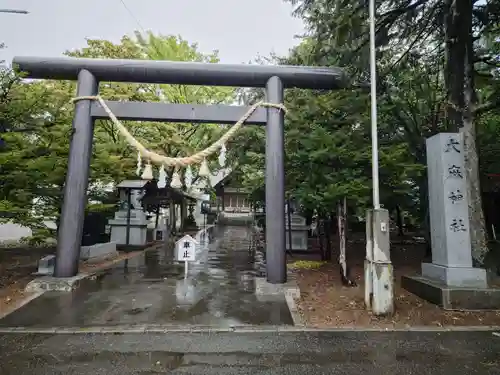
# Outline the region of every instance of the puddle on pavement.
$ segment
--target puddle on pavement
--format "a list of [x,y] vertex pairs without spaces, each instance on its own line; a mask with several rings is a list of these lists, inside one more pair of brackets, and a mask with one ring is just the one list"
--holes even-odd
[[256,264],[253,254],[249,250],[249,234],[245,227],[218,227],[212,237],[200,247],[197,260],[190,265],[188,278],[184,279],[184,265],[174,264],[172,249],[159,249],[121,263],[97,279],[85,282],[80,288],[71,293],[46,293],[0,321],[0,326],[39,327],[65,326],[69,327],[126,325],[131,324],[192,324],[225,327],[240,325],[292,325],[293,321],[285,301],[259,302],[255,295],[255,277],[262,269],[262,264]]

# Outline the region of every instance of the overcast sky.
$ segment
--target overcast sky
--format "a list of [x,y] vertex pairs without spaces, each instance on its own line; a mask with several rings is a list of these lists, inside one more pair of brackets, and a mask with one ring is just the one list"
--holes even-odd
[[267,56],[273,51],[279,54],[286,54],[289,48],[299,43],[295,37],[303,32],[303,26],[300,20],[292,17],[290,5],[280,0],[122,0],[60,0],[0,0],[0,9],[10,8],[28,10],[29,15],[4,14],[0,13],[0,42],[7,44],[7,49],[0,52],[0,60],[5,60],[9,65],[14,55],[58,56],[67,49],[74,49],[84,46],[86,38],[96,38],[117,41],[125,34],[131,34],[136,30],[150,30],[155,33],[180,35],[189,41],[198,43],[201,51],[210,52],[215,49],[219,50],[222,63],[246,63],[260,55]]

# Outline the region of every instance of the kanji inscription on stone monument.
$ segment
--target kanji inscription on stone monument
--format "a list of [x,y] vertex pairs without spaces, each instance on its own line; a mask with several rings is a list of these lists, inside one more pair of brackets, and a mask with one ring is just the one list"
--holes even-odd
[[451,191],[448,197],[449,200],[454,204],[463,200],[464,198],[463,194],[461,193],[460,189],[455,190],[457,191]]
[[460,146],[460,142],[456,139],[454,137],[450,137],[447,143],[446,144],[445,152],[449,152],[453,151],[459,153],[461,153],[461,151],[459,147]]
[[[449,137],[445,146],[444,152],[447,153],[459,154],[460,155],[444,157],[445,159],[454,158],[458,158],[455,160],[450,160],[448,163],[448,172],[450,177],[454,177],[454,181],[449,181],[445,178],[445,188],[450,187],[448,197],[449,202],[454,206],[464,200],[464,195],[461,190],[466,188],[462,170],[463,157],[461,154],[461,143],[454,137]],[[466,215],[464,219],[461,215],[458,217],[453,217],[449,226],[449,230],[454,233],[463,232],[467,231],[465,224],[465,221],[469,219]],[[467,207],[464,211],[467,212]],[[464,210],[460,210],[461,213]]]
[[454,164],[448,167],[448,173],[449,177],[451,177],[463,179],[463,176],[462,171],[460,167]]
[[466,231],[466,230],[463,219],[459,219],[455,218],[451,221],[450,228],[453,232],[457,232]]

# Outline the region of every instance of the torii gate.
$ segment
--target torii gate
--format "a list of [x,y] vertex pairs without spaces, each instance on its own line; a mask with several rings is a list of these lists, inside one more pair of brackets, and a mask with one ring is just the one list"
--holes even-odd
[[[138,60],[91,59],[63,57],[53,58],[31,57],[15,57],[13,63],[30,78],[41,79],[78,80],[77,97],[97,95],[100,81],[117,82],[222,86],[266,88],[266,101],[275,104],[283,104],[285,88],[321,89],[339,89],[347,86],[347,78],[340,68],[290,66],[235,65],[202,63]],[[94,120],[109,117],[99,104],[90,100],[79,100],[75,105],[72,133],[58,239],[55,272],[55,277],[71,277],[77,274],[87,194],[89,171],[92,148]],[[258,108],[248,120],[248,124],[266,125],[266,235],[267,281],[276,284],[285,283],[287,278],[285,240],[284,138],[284,113],[276,108]],[[234,124],[250,108],[245,106],[178,104],[106,101],[108,106],[118,119],[126,120]]]

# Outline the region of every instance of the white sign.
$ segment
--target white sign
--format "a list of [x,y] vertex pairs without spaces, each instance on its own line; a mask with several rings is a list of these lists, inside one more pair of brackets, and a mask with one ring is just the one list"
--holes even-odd
[[192,237],[190,235],[186,235],[176,242],[176,257],[177,261],[185,261],[183,262],[195,261],[196,250],[196,246],[198,245],[197,241]]

